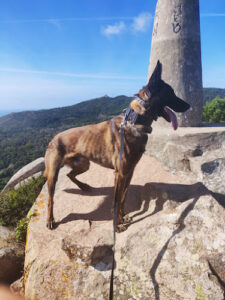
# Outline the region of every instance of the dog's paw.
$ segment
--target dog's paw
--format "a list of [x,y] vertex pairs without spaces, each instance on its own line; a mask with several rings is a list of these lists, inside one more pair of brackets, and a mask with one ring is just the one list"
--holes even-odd
[[117,231],[118,233],[121,232],[125,231],[129,226],[132,220],[131,216],[130,218],[129,215],[127,215],[123,217],[122,222],[117,225]]
[[55,221],[54,220],[51,220],[47,221],[47,225],[46,223],[47,228],[51,230],[55,228]]
[[125,215],[123,218],[123,224],[126,225],[130,224],[132,221],[132,217],[128,216],[130,215]]
[[118,224],[116,228],[116,232],[119,233],[120,233],[126,230],[128,226],[126,225],[128,224]]

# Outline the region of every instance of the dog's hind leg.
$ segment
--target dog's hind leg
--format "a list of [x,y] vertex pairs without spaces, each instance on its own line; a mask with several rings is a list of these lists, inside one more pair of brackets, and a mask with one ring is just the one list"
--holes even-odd
[[73,182],[82,190],[87,191],[91,190],[91,186],[90,186],[87,184],[83,183],[76,178],[76,176],[85,172],[89,169],[90,165],[90,163],[88,159],[84,157],[79,155],[80,156],[76,156],[73,158],[71,158],[66,161],[66,164],[73,168],[72,169],[67,175],[70,179]]
[[55,187],[58,176],[59,170],[61,166],[61,157],[56,152],[52,152],[45,158],[46,170],[45,175],[47,179],[49,197],[48,198],[48,205],[47,222],[46,224],[49,229],[53,229],[54,227],[53,205],[54,203],[53,199],[54,197]]

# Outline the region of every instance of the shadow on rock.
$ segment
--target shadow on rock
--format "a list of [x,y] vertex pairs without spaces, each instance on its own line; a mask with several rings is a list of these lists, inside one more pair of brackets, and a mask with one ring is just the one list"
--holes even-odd
[[[170,205],[175,207],[181,203],[193,199],[181,214],[177,222],[178,227],[173,232],[158,254],[149,272],[154,287],[156,300],[160,300],[160,290],[159,285],[156,279],[156,273],[160,263],[166,251],[171,240],[185,228],[184,220],[195,206],[200,197],[206,195],[212,195],[219,204],[225,209],[225,195],[214,193],[209,190],[200,182],[193,184],[177,184],[157,183],[153,182],[145,185],[146,186],[134,185],[130,185],[129,188],[127,198],[125,205],[126,214],[138,211],[133,217],[135,220],[131,222],[130,226],[147,218],[163,210],[163,207],[166,202],[170,201]],[[94,196],[103,195],[105,198],[96,210],[86,214],[72,213],[67,216],[63,219],[57,225],[80,219],[93,221],[112,220],[112,210],[114,187],[106,187],[104,188],[94,188],[89,192],[85,192],[78,189],[68,189],[64,191],[73,195],[80,194]],[[149,214],[144,214],[149,210],[150,202],[154,199],[155,201],[154,211]]]
[[136,217],[142,215],[149,210],[149,204],[152,199],[157,199],[155,208],[153,212],[148,215],[141,218],[132,222],[132,224],[136,223],[157,213],[162,210],[165,203],[170,200],[174,202],[174,206],[177,206],[176,201],[181,203],[193,198],[198,198],[205,195],[212,195],[219,204],[225,209],[225,195],[212,192],[205,187],[202,183],[199,182],[194,184],[189,185],[183,184],[176,184],[154,183],[148,183],[143,187],[148,190],[148,197],[142,198],[143,206],[142,210],[132,217]]
[[[68,215],[55,225],[57,228],[60,224],[64,224],[76,220],[80,220],[101,221],[112,220],[113,216],[112,210],[114,197],[114,187],[103,187],[99,188],[92,188],[91,191],[87,192],[77,189],[65,189],[64,191],[71,194],[75,195],[79,195],[98,196],[105,196],[102,202],[99,207],[91,212],[87,213],[72,213]],[[142,202],[142,197],[139,195],[141,190],[141,195],[149,193],[144,186],[136,185],[131,185],[129,188],[128,195],[126,203],[126,214],[135,211],[140,210]],[[74,201],[76,201],[76,197],[74,197]]]
[[[131,225],[151,216],[162,210],[165,203],[170,200],[176,207],[179,202],[181,203],[193,198],[198,198],[204,195],[212,195],[217,200],[219,204],[225,207],[225,195],[213,193],[209,190],[201,183],[197,183],[189,185],[185,184],[176,184],[154,183],[149,183],[144,186],[136,185],[130,185],[129,188],[127,198],[125,204],[125,212],[128,214],[136,211],[140,211],[132,217],[135,218],[142,215],[148,211],[150,202],[151,200],[156,199],[156,203],[154,211],[149,214],[134,221],[129,225]],[[97,209],[88,213],[72,213],[68,215],[55,225],[57,226],[76,220],[104,221],[113,219],[112,209],[114,196],[114,187],[99,188],[93,188],[88,193],[79,189],[66,189],[63,191],[76,195],[101,196],[101,195],[105,196],[104,199]],[[76,202],[76,196],[74,200]]]

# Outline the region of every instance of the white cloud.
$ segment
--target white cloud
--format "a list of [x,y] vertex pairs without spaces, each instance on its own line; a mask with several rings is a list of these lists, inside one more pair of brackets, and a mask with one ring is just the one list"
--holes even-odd
[[72,73],[58,72],[46,71],[42,71],[29,69],[25,69],[5,68],[1,68],[0,66],[0,74],[3,73],[18,73],[31,74],[48,75],[64,77],[86,78],[89,79],[108,79],[125,80],[129,80],[144,79],[144,77],[140,76],[123,75],[117,74],[97,74],[77,73]]
[[202,17],[225,17],[225,13],[203,13],[199,15]]
[[153,16],[148,12],[144,12],[135,17],[129,17],[128,16],[127,21],[133,20],[131,21],[133,22],[128,25],[126,24],[122,21],[113,25],[109,25],[106,27],[102,29],[102,34],[103,34],[108,37],[114,35],[118,35],[122,33],[126,29],[131,29],[128,31],[139,32],[143,32],[147,31],[150,25],[153,20]]
[[133,17],[129,17],[120,16],[116,17],[103,17],[85,18],[58,18],[40,19],[12,19],[0,20],[0,23],[41,23],[45,22],[54,24],[55,23],[61,24],[61,22],[74,22],[92,22],[99,21],[99,22],[103,21],[107,21],[126,20],[133,20]]
[[[78,17],[70,18],[57,18],[35,19],[10,19],[0,20],[0,24],[3,23],[7,23],[5,24],[12,23],[48,23],[55,26],[61,31],[63,23],[68,22],[91,22],[114,21],[118,23],[111,25],[105,26],[101,31],[104,35],[108,37],[114,35],[118,35],[122,33],[126,28],[132,28],[135,32],[139,31],[146,32],[148,28],[153,19],[152,15],[148,12],[144,12],[139,15],[135,17],[130,16],[124,17],[126,16],[108,17],[98,17],[90,18],[92,17],[84,18],[76,18]],[[217,14],[212,14],[213,17]],[[131,24],[125,24],[125,22]],[[208,16],[207,14],[204,16]],[[225,14],[221,14],[221,16],[223,15]]]
[[125,29],[126,27],[124,23],[124,22],[120,21],[122,22],[117,23],[114,25],[109,25],[106,27],[102,29],[102,33],[108,37],[114,35],[118,35],[122,33]]
[[60,22],[60,20],[58,19],[48,19],[48,23],[49,23],[55,26],[60,30],[62,29]]
[[146,12],[145,12],[143,13],[142,13],[136,17],[134,17],[132,27],[136,32],[139,31],[143,32],[147,30],[153,19],[152,15],[150,13]]

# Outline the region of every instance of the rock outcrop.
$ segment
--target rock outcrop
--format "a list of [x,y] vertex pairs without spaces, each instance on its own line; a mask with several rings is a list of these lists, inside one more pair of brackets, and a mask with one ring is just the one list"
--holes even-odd
[[43,171],[45,166],[44,159],[45,158],[41,157],[28,164],[22,168],[16,173],[14,174],[2,191],[2,192],[6,192],[10,189],[16,187],[20,182],[20,184],[26,180],[30,177],[34,176],[35,177],[41,175],[41,174]]
[[192,173],[192,176],[195,176],[196,180],[201,181],[209,189],[216,193],[220,193],[225,194],[225,184],[224,180],[225,170],[225,127],[210,127],[188,128],[179,128],[176,132],[170,129],[159,127],[155,127],[151,135],[149,135],[147,149],[147,153],[159,159],[167,170],[185,172],[189,176],[187,173]]
[[15,242],[15,230],[2,226],[0,226],[0,282],[9,284],[11,283],[17,279],[22,275],[24,262],[24,244]]
[[[128,193],[126,204],[126,211],[132,218],[131,224],[125,232],[117,234],[116,251],[115,290],[115,299],[154,299],[158,300],[193,299],[199,299],[220,300],[224,299],[224,282],[225,224],[224,195],[212,193],[202,184],[190,177],[185,177],[167,172],[155,158],[144,155],[136,168]],[[34,213],[29,224],[27,236],[24,276],[25,294],[30,300],[39,299],[107,299],[109,293],[110,271],[112,260],[113,229],[112,222],[113,187],[114,175],[112,170],[102,168],[95,164],[91,164],[90,170],[79,176],[79,179],[93,186],[92,192],[82,192],[64,175],[69,171],[65,168],[61,169],[56,188],[54,213],[57,227],[51,231],[46,228],[47,194],[47,186],[45,185],[32,209]]]

